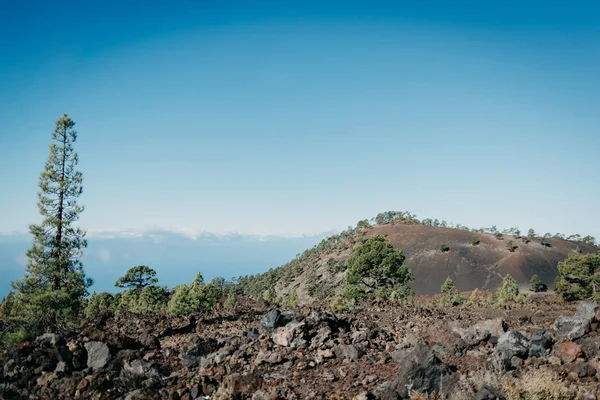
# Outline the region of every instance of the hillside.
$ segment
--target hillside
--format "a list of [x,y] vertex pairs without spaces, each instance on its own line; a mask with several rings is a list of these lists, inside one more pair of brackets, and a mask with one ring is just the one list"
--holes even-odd
[[[599,251],[596,246],[585,242],[555,238],[523,237],[515,235],[496,235],[486,232],[436,226],[428,226],[411,217],[395,223],[387,223],[370,226],[364,222],[362,227],[348,231],[326,240],[285,265],[258,276],[239,279],[246,294],[257,297],[271,286],[275,287],[278,296],[284,296],[294,288],[302,300],[330,298],[340,290],[345,276],[345,266],[354,246],[362,240],[376,234],[384,234],[395,247],[403,250],[406,257],[405,263],[413,272],[415,279],[411,285],[418,294],[438,294],[443,281],[450,275],[460,291],[468,291],[476,288],[491,290],[498,288],[504,276],[510,273],[523,288],[528,287],[530,278],[536,273],[551,289],[557,274],[557,263],[563,260],[571,253],[577,251],[588,253]],[[508,249],[510,241],[517,247],[512,251]],[[442,245],[447,245],[447,251],[440,250]]]

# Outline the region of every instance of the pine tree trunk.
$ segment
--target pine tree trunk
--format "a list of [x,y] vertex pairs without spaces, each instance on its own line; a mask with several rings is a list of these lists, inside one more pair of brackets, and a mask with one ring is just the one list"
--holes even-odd
[[56,252],[55,258],[58,264],[57,267],[58,267],[54,277],[53,290],[58,290],[60,287],[60,283],[59,274],[64,275],[66,271],[63,271],[62,258],[62,253],[61,249],[62,241],[63,216],[64,204],[64,193],[65,189],[64,185],[65,175],[66,151],[67,133],[65,129],[63,136],[62,150],[61,171],[58,213],[57,217],[58,221],[55,252]]

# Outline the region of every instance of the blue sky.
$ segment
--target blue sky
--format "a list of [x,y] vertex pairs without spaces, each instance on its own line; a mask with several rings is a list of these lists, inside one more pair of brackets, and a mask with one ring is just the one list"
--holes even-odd
[[341,229],[387,209],[409,210],[421,217],[435,217],[474,227],[496,225],[565,233],[600,234],[600,157],[600,6],[591,2],[480,2],[312,2],[145,2],[22,1],[3,4],[0,16],[0,154],[0,233],[25,232],[29,223],[38,222],[35,193],[55,120],[65,111],[76,121],[80,136],[76,145],[85,179],[81,225],[91,230],[156,229],[298,235]]

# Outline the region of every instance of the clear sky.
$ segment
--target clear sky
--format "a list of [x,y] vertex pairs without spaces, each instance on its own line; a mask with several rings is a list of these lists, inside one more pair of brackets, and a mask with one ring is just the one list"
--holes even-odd
[[409,210],[421,217],[435,217],[474,227],[496,225],[555,232],[600,235],[600,2],[451,1],[348,1],[177,1],[157,3],[147,1],[27,1],[3,2],[0,19],[0,232],[25,232],[29,223],[40,221],[36,206],[37,179],[47,156],[54,121],[65,111],[76,121],[80,136],[77,145],[84,182],[82,225],[91,230],[163,228],[177,230],[299,235],[340,229],[385,210]]

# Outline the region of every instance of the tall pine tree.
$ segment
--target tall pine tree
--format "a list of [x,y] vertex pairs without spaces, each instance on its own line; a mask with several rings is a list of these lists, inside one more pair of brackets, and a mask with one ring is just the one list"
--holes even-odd
[[36,334],[45,331],[62,331],[71,327],[81,310],[88,288],[92,283],[91,279],[85,277],[81,260],[82,253],[87,244],[84,231],[74,225],[84,208],[76,202],[82,193],[82,173],[77,170],[78,156],[73,147],[78,135],[74,128],[75,122],[66,113],[57,120],[52,136],[53,142],[50,146],[49,156],[39,180],[38,206],[43,219],[40,225],[30,225],[29,230],[33,237],[33,245],[27,253],[28,263],[24,278],[11,284],[16,293],[16,303],[12,313],[14,323],[31,334]]

